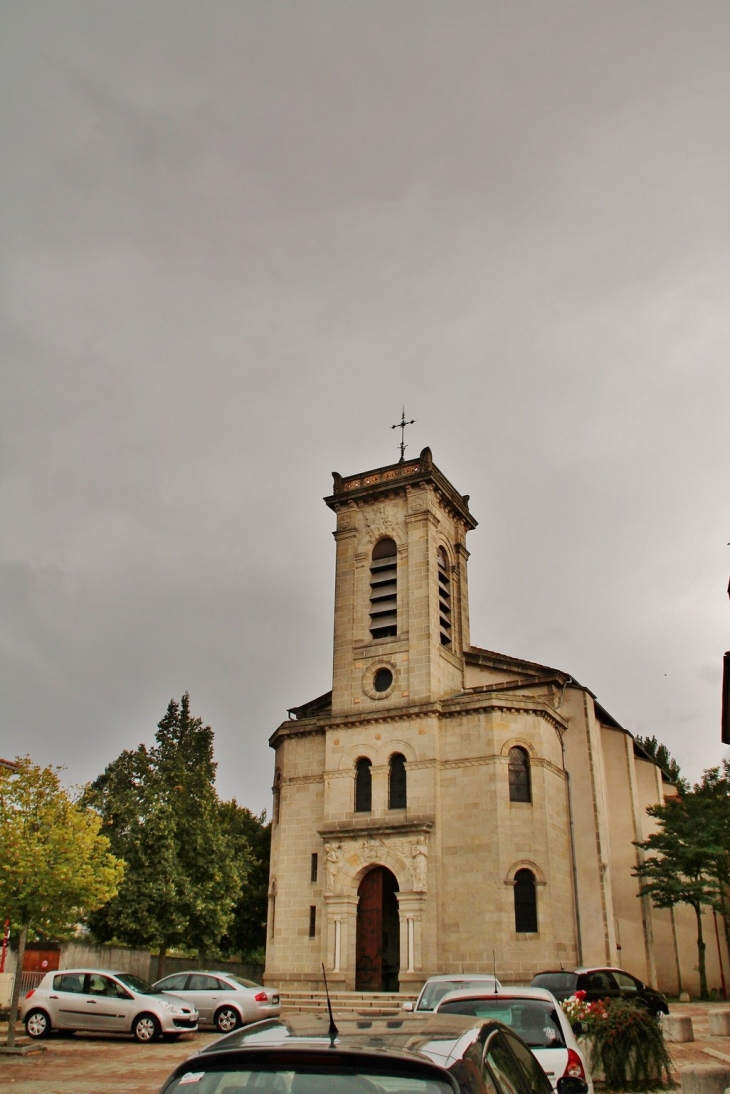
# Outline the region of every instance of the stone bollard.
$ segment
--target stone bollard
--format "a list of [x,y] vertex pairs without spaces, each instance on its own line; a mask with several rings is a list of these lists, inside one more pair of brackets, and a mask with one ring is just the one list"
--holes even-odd
[[709,1031],[712,1036],[730,1036],[730,1010],[709,1010]]
[[673,1042],[690,1042],[694,1040],[692,1020],[689,1016],[662,1015],[662,1028],[666,1040]]
[[730,1067],[720,1065],[702,1064],[689,1066],[680,1072],[682,1094],[724,1094],[730,1082]]

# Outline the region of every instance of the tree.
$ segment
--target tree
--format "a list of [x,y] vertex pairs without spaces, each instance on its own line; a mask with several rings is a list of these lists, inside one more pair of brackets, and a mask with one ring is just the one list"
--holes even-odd
[[257,816],[248,809],[241,806],[234,800],[220,803],[221,815],[224,826],[236,843],[238,856],[248,864],[247,881],[234,909],[233,920],[221,942],[221,952],[226,955],[237,955],[243,960],[261,962],[266,943],[266,923],[267,919],[271,831],[271,824],[266,822],[266,811]]
[[647,812],[659,821],[660,828],[644,841],[634,844],[641,850],[650,854],[632,873],[641,880],[639,895],[648,894],[656,908],[670,908],[679,903],[686,903],[695,910],[697,925],[697,940],[701,998],[708,998],[705,956],[706,949],[702,927],[702,906],[714,906],[718,898],[718,885],[713,867],[716,848],[705,827],[704,811],[698,807],[696,797],[691,794],[682,794],[663,803],[649,807]]
[[728,893],[730,889],[730,761],[724,760],[721,767],[712,768],[705,771],[700,782],[696,784],[688,797],[692,799],[692,806],[699,812],[712,874],[717,884],[717,896],[712,906],[722,915],[728,948],[730,952],[730,910],[728,906]]
[[91,928],[98,938],[159,947],[158,974],[163,976],[166,951],[170,946],[183,944],[203,955],[216,947],[229,926],[246,875],[247,861],[240,856],[235,840],[221,822],[220,805],[214,785],[213,730],[191,714],[189,696],[186,692],[179,704],[172,699],[160,724],[151,750],[141,744],[135,752],[123,752],[87,790],[87,799],[100,813],[115,852],[127,861],[127,873],[116,898],[88,920]]
[[97,908],[115,895],[123,874],[123,863],[109,851],[110,841],[100,833],[101,820],[94,812],[75,802],[61,785],[58,769],[37,767],[27,757],[17,760],[17,773],[0,768],[0,906],[4,917],[9,916],[18,934],[18,963],[10,1009],[7,1045],[14,1046],[21,973],[29,931],[57,938],[69,933],[85,913]]
[[635,739],[637,744],[654,760],[670,781],[681,790],[689,789],[687,781],[681,775],[681,771],[677,762],[671,755],[665,745],[659,742],[655,736],[649,737],[644,737],[637,735]]

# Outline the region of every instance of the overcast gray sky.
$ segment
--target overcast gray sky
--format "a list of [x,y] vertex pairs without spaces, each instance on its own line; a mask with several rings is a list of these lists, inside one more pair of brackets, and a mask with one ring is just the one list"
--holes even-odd
[[330,688],[334,518],[320,500],[331,488],[330,472],[354,473],[397,459],[395,423],[403,403],[412,418],[409,455],[430,444],[436,462],[470,502],[480,527],[470,536],[472,642],[563,669],[591,688],[622,725],[663,739],[691,778],[719,760],[720,667],[729,636],[730,498],[729,223],[730,7],[725,0],[558,2],[139,0],[0,0],[2,135],[2,696],[0,753],[66,765],[68,782],[94,778],[120,750],[150,740],[169,699],[189,689],[194,710],[215,728],[220,791],[258,810],[269,805],[273,757],[266,740],[289,708]]

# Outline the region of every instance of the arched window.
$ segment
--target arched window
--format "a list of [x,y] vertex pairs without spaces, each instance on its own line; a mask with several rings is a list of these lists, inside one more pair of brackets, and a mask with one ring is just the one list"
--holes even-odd
[[438,551],[439,612],[440,634],[440,641],[442,645],[450,647],[452,643],[452,620],[451,597],[451,587],[448,558],[445,550],[442,546]]
[[359,758],[356,764],[355,791],[355,811],[362,812],[369,812],[372,808],[372,788],[371,761],[366,758]]
[[395,753],[390,757],[389,785],[389,809],[395,809],[407,808],[407,784],[405,758],[402,754]]
[[385,538],[378,541],[373,550],[370,571],[370,632],[373,639],[397,635],[397,547],[393,539]]
[[538,929],[537,924],[537,907],[535,878],[531,870],[522,868],[515,873],[514,891],[515,929],[517,933],[536,933]]
[[524,748],[516,746],[509,750],[509,793],[510,801],[521,802],[531,802],[531,787],[529,755]]

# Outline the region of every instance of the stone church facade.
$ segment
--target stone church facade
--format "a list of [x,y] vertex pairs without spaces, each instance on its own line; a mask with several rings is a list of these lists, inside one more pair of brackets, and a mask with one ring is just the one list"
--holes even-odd
[[[658,911],[637,894],[635,842],[650,831],[646,808],[672,790],[658,769],[589,691],[565,672],[472,646],[470,642],[466,537],[475,524],[468,502],[440,472],[426,448],[418,458],[349,477],[334,476],[334,493],[325,499],[337,519],[333,677],[332,692],[292,710],[270,739],[276,752],[266,980],[290,988],[320,988],[323,961],[332,986],[345,990],[415,990],[434,972],[495,970],[504,982],[526,982],[542,968],[616,964],[669,992],[696,987],[693,917],[689,909]],[[709,982],[719,981],[720,969],[708,943]],[[715,937],[710,918],[706,938]]]

